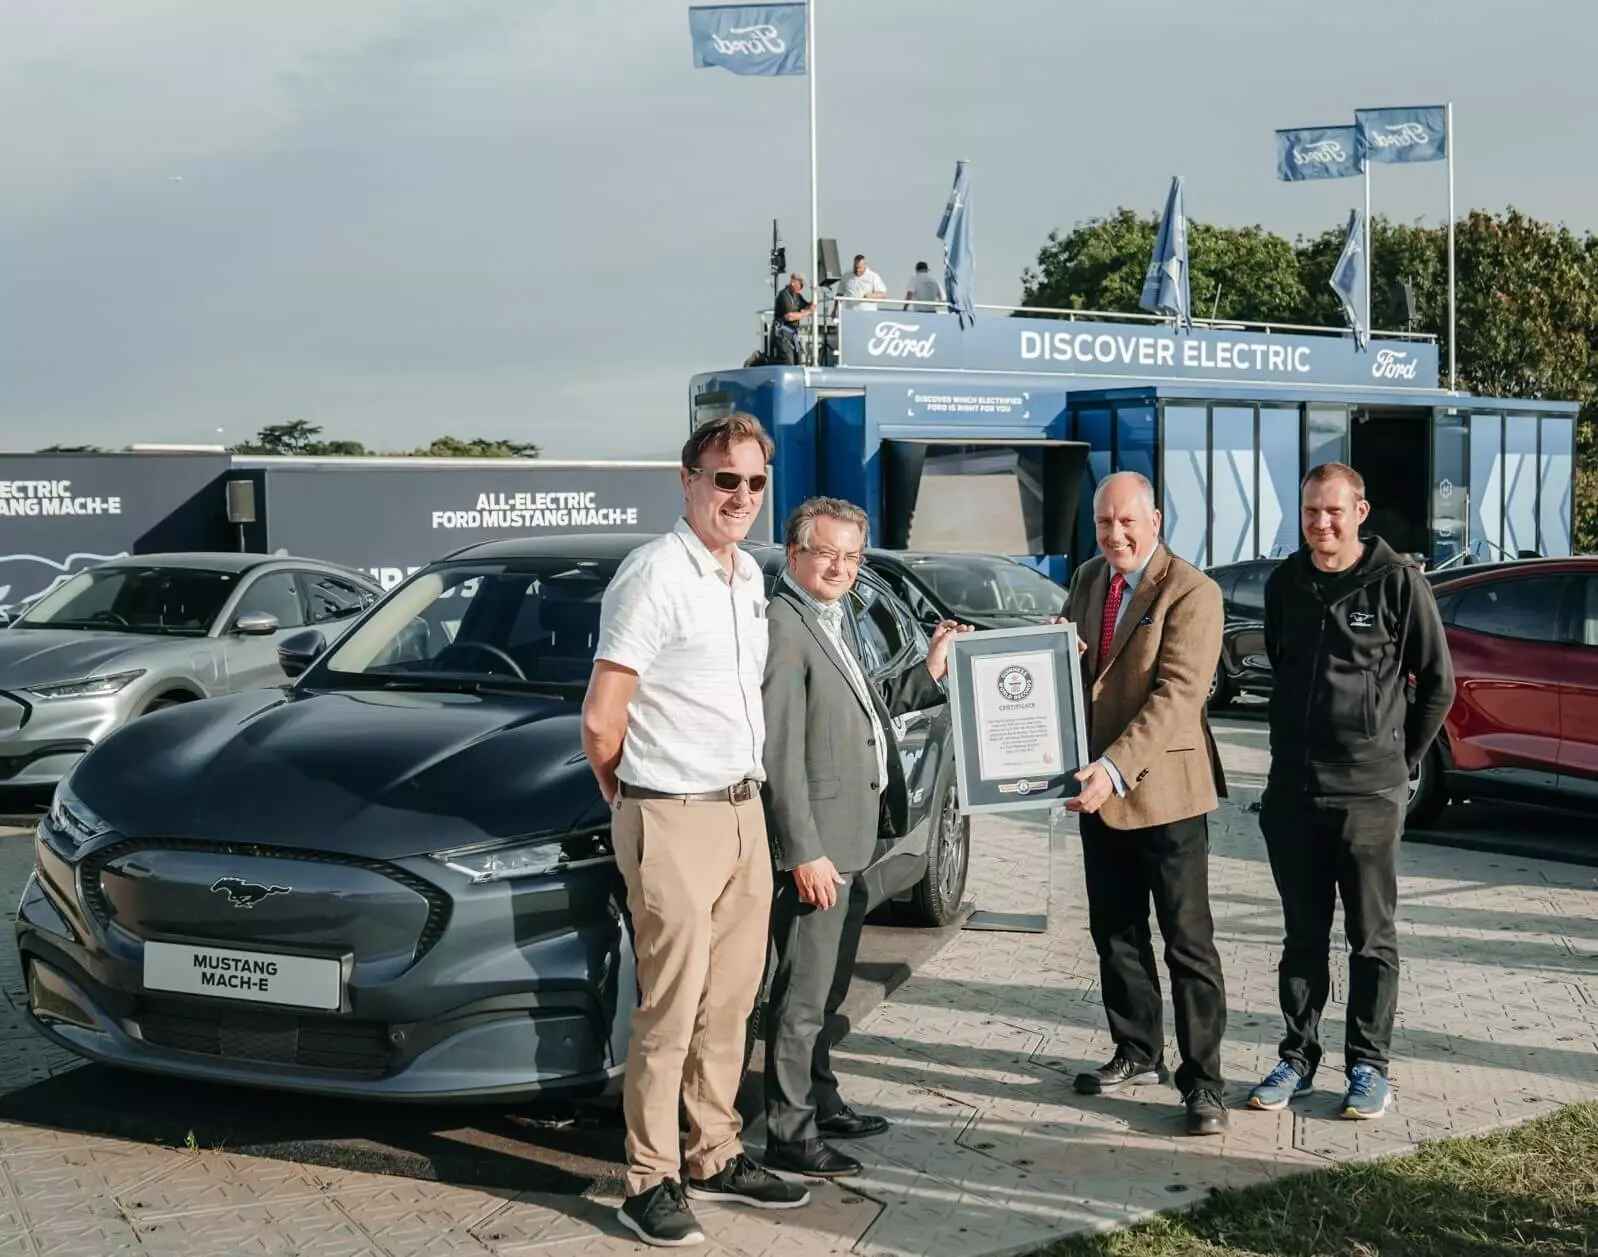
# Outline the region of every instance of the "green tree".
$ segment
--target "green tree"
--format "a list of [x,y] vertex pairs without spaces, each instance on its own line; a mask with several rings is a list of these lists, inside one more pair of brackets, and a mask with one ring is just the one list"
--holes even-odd
[[295,420],[262,428],[253,442],[246,442],[232,448],[231,452],[245,454],[292,456],[362,456],[370,453],[361,443],[347,440],[322,441],[317,439],[323,428],[306,420]]
[[[1035,264],[1023,274],[1022,306],[1136,313],[1158,227],[1157,216],[1144,217],[1123,207],[1112,217],[1091,220],[1064,234],[1053,232]],[[1190,293],[1195,317],[1266,322],[1294,322],[1305,303],[1303,286],[1292,244],[1260,227],[1227,228],[1189,221]]]
[[481,437],[465,439],[448,435],[434,439],[428,446],[412,451],[415,456],[446,458],[510,458],[531,459],[539,456],[540,448],[537,444]]

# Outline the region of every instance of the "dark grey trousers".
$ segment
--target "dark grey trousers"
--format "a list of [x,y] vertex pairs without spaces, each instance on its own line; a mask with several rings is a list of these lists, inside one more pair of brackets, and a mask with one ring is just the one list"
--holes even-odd
[[773,904],[772,937],[776,955],[765,1034],[766,1056],[764,1083],[769,1144],[792,1144],[820,1138],[816,1118],[835,1116],[843,1107],[829,1052],[847,1028],[837,1013],[850,986],[867,905],[867,891],[858,874],[844,874],[849,884],[838,888],[838,899],[832,908],[822,912],[800,901],[790,873],[777,872]]

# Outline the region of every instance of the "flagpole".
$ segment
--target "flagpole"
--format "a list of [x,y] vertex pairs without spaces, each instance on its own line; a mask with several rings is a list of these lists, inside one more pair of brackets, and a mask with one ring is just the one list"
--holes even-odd
[[[805,0],[807,73],[809,96],[810,234],[809,264],[812,268],[811,282],[817,314],[812,325],[811,352],[811,366],[819,365],[819,345],[825,330],[821,312],[821,287],[819,275],[819,240],[817,166],[817,125],[814,6],[817,0]],[[841,313],[840,309],[840,338],[841,342]]]
[[1457,392],[1456,359],[1455,251],[1455,221],[1454,130],[1452,116],[1452,101],[1447,103],[1446,130],[1449,199],[1448,218],[1449,353],[1449,379],[1450,391]]
[[1365,289],[1364,298],[1367,331],[1374,327],[1374,317],[1371,302],[1371,284],[1373,269],[1372,249],[1373,237],[1371,222],[1371,184],[1370,175],[1372,163],[1367,157],[1363,160],[1364,170],[1364,203]]

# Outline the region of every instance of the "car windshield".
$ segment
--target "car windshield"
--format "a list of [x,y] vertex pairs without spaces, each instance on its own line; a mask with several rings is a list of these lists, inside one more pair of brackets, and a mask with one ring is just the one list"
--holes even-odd
[[1067,591],[1031,567],[1009,561],[940,557],[912,561],[908,566],[915,577],[932,590],[937,600],[955,614],[972,616],[1001,615],[1053,617],[1063,613]]
[[539,559],[442,564],[419,574],[395,590],[307,676],[307,683],[403,688],[517,688],[579,690],[586,688],[597,643],[601,597],[617,565],[599,560]]
[[236,573],[192,568],[119,565],[90,569],[74,576],[30,606],[11,626],[13,630],[58,629],[204,637],[239,583]]

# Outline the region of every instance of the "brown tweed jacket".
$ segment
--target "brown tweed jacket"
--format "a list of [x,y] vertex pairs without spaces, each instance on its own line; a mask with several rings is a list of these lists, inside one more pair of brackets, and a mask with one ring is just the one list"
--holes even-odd
[[1067,614],[1088,646],[1081,658],[1091,754],[1110,758],[1126,782],[1127,796],[1108,799],[1097,815],[1113,829],[1133,829],[1165,824],[1213,811],[1226,793],[1224,775],[1207,718],[1207,696],[1220,654],[1223,619],[1222,596],[1217,584],[1200,570],[1175,556],[1161,543],[1150,560],[1122,616],[1104,666],[1099,666],[1099,638],[1111,569],[1101,556],[1083,563],[1071,580]]

